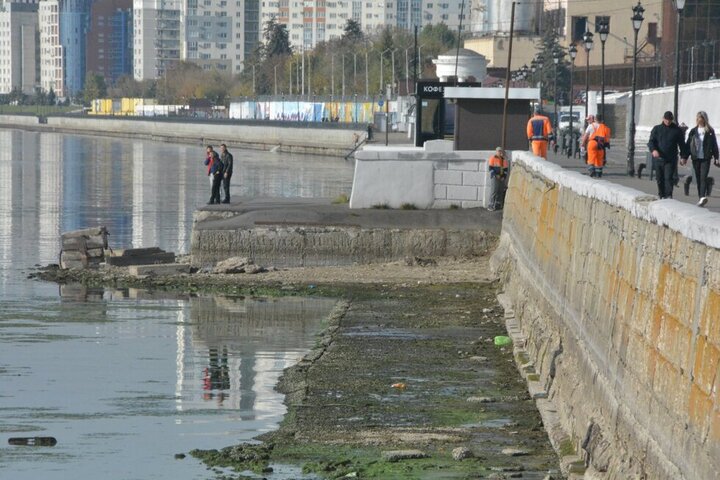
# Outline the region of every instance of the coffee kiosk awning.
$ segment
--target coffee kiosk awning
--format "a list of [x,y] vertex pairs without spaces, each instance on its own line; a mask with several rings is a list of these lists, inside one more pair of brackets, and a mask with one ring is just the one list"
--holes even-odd
[[[492,99],[496,100],[505,98],[505,89],[496,87],[445,87],[444,92],[444,98],[449,99]],[[538,88],[509,88],[509,99],[514,100],[538,100],[540,93]]]

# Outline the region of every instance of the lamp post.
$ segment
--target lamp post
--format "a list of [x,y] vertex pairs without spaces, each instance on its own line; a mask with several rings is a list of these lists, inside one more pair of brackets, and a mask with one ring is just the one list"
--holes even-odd
[[357,53],[353,53],[353,92],[357,93]]
[[632,23],[634,32],[633,55],[632,85],[630,123],[630,128],[628,140],[627,175],[634,176],[635,171],[634,167],[635,141],[636,126],[635,119],[636,93],[637,56],[637,51],[638,35],[644,19],[643,15],[644,9],[639,1],[633,9]]
[[569,55],[571,60],[570,65],[570,75],[569,98],[569,103],[570,107],[569,114],[569,122],[570,140],[569,155],[571,158],[574,152],[574,147],[575,139],[573,127],[573,114],[574,92],[573,83],[574,65],[575,59],[577,55],[577,50],[576,45],[572,44],[569,49]]
[[600,37],[601,43],[601,113],[604,117],[605,112],[604,107],[605,109],[605,47],[606,41],[609,35],[609,19],[603,19],[598,25],[598,32]]
[[554,83],[554,129],[557,133],[558,125],[558,93],[557,88],[558,66],[560,61],[561,55],[559,51],[555,50],[552,54],[553,62],[555,66]]
[[584,47],[586,52],[586,79],[585,102],[585,117],[587,118],[589,111],[589,58],[590,52],[593,47],[593,35],[591,31],[586,31],[583,36]]
[[542,92],[543,72],[544,62],[543,58],[540,56],[538,57],[537,58],[537,65],[539,72],[539,91],[540,103],[542,106]]
[[680,45],[680,28],[682,12],[685,5],[685,0],[675,0],[675,6],[677,10],[675,40],[675,74],[674,97],[674,113],[675,121],[678,122],[678,109],[680,73],[680,53],[679,49]]
[[335,90],[334,91],[335,83],[335,78],[334,74],[335,66],[335,55],[332,55],[331,58],[331,99],[334,100],[334,96]]
[[[279,67],[279,63],[274,66],[274,95],[276,98],[278,93],[277,84],[277,68]],[[253,92],[255,95],[255,93],[254,80],[253,81]]]

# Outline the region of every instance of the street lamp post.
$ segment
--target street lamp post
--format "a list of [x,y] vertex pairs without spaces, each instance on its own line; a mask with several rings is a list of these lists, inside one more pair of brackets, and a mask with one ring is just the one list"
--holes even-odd
[[353,92],[357,94],[357,53],[353,53]]
[[[277,68],[279,67],[279,63],[274,66],[274,95],[276,98],[278,93],[277,84]],[[255,95],[255,89],[253,86],[253,92]]]
[[574,150],[575,137],[573,127],[573,110],[574,96],[573,79],[575,59],[577,55],[577,50],[576,45],[572,44],[569,49],[569,55],[571,60],[570,67],[570,75],[569,98],[569,103],[570,107],[569,114],[569,127],[570,137],[569,156],[572,157]]
[[555,70],[554,79],[554,129],[557,134],[558,128],[558,93],[557,88],[558,66],[560,61],[561,55],[559,51],[555,50],[552,55]]
[[369,95],[369,82],[368,65],[369,61],[368,60],[368,51],[366,46],[365,55],[365,97],[367,98]]
[[637,52],[638,35],[644,19],[643,15],[644,9],[639,1],[633,9],[632,23],[634,32],[633,55],[632,85],[630,123],[630,128],[628,140],[627,175],[634,176],[635,171],[634,167],[635,141],[636,126],[635,117],[636,96]]
[[591,31],[586,31],[583,36],[584,47],[586,52],[586,78],[585,101],[585,117],[587,118],[589,111],[589,58],[590,52],[593,47],[593,35]]
[[679,91],[680,73],[680,53],[679,49],[680,45],[680,29],[682,13],[685,5],[685,0],[675,0],[675,6],[677,10],[675,40],[675,74],[674,97],[674,113],[675,121],[679,123],[678,116]]
[[344,53],[342,56],[342,87],[341,91],[343,99],[344,100],[346,93],[345,69],[345,59],[346,55]]
[[334,96],[335,92],[334,88],[335,86],[335,78],[334,74],[335,66],[335,55],[332,55],[331,58],[331,99],[334,100]]
[[544,60],[541,56],[537,57],[537,66],[539,73],[539,91],[540,103],[542,106],[542,92],[543,74]]
[[605,47],[606,41],[609,35],[609,19],[603,19],[598,25],[598,32],[600,37],[601,43],[601,113],[604,118],[605,112]]

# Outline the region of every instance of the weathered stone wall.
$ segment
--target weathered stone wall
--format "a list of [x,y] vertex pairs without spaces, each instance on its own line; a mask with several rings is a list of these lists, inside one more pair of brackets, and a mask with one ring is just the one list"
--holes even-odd
[[309,226],[287,227],[277,226],[230,229],[203,229],[196,226],[192,231],[191,248],[193,265],[202,266],[239,255],[248,256],[258,265],[284,267],[350,265],[357,263],[364,264],[401,260],[412,256],[429,257],[482,255],[490,251],[497,237],[488,231],[480,230],[420,229],[365,228],[355,227],[315,227]]
[[707,479],[720,477],[720,215],[671,200],[659,201],[640,192],[566,171],[528,154],[516,154],[505,207],[501,240],[493,259],[526,340],[526,348],[552,401],[556,404],[561,423],[574,440],[574,447],[587,458],[590,470],[610,478]]

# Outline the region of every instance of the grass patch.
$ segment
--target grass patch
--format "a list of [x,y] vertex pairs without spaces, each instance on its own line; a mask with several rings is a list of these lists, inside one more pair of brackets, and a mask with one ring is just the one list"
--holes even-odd
[[349,203],[349,196],[344,193],[339,195],[332,200],[332,204],[345,204]]
[[561,457],[573,455],[576,453],[572,440],[568,439],[562,441],[559,447],[559,453]]
[[403,203],[400,208],[403,210],[417,210],[417,208],[414,204],[410,203]]
[[454,210],[460,209],[460,205],[456,204],[451,204],[449,208],[449,209]]
[[380,204],[375,204],[371,207],[374,209],[388,209],[390,208],[388,204],[387,203],[384,203]]
[[74,106],[60,106],[38,105],[0,105],[0,114],[23,114],[44,115],[68,113],[74,111],[82,110],[82,107],[76,105]]

